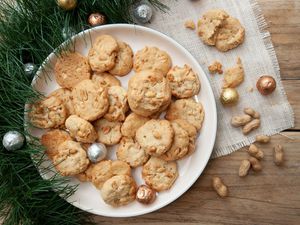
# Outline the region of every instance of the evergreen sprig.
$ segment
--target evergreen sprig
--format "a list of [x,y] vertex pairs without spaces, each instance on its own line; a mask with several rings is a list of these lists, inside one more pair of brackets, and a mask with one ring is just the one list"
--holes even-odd
[[[55,0],[0,0],[0,125],[0,138],[9,130],[17,130],[27,136],[24,127],[24,105],[38,98],[40,94],[31,88],[31,79],[25,75],[23,65],[28,62],[33,62],[39,67],[47,56],[63,42],[62,29],[66,27],[72,27],[78,32],[90,27],[86,23],[89,13],[100,12],[106,15],[109,23],[124,23],[133,21],[128,10],[137,0],[79,0],[76,9],[69,11],[64,11],[58,7]],[[43,153],[43,149],[39,144],[27,143],[20,151],[9,152],[0,144],[0,216],[3,220],[4,225],[34,224],[77,225],[90,223],[90,219],[85,213],[63,200],[75,192],[77,187],[66,185],[67,179],[56,176],[49,180],[43,180],[36,167],[43,161],[38,159],[34,165],[31,154]],[[168,9],[158,0],[148,0],[151,4],[162,10]],[[47,168],[41,173],[45,173],[52,168]]]

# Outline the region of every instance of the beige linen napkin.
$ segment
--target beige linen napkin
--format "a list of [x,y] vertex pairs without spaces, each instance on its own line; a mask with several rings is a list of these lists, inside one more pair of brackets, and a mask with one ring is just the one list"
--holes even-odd
[[[288,101],[280,80],[280,71],[274,48],[272,44],[269,32],[266,30],[267,26],[260,8],[255,0],[200,0],[196,1],[186,0],[163,0],[170,8],[169,13],[156,12],[151,24],[145,26],[149,27],[164,33],[177,41],[193,54],[198,61],[206,73],[214,92],[217,105],[218,117],[218,124],[217,137],[212,157],[217,157],[228,154],[244,146],[248,145],[254,141],[255,135],[260,134],[272,135],[294,126],[294,118],[292,109]],[[195,23],[208,9],[220,8],[225,10],[232,16],[238,18],[246,30],[246,36],[245,41],[242,45],[235,49],[225,53],[220,52],[215,48],[204,45],[200,40],[195,31],[184,28],[184,22],[189,19],[193,19]],[[207,66],[215,60],[219,60],[224,65],[225,69],[235,65],[238,56],[241,58],[245,71],[245,80],[237,89],[240,95],[240,100],[237,106],[225,108],[219,103],[219,97],[222,85],[223,75],[209,75]],[[260,128],[246,136],[243,135],[240,129],[233,128],[230,124],[231,116],[241,114],[244,107],[252,107],[261,113],[261,124]],[[275,77],[277,82],[277,88],[273,94],[268,96],[262,96],[255,88],[256,82],[259,77],[266,74],[271,75]],[[253,93],[248,91],[249,87],[254,87]]]

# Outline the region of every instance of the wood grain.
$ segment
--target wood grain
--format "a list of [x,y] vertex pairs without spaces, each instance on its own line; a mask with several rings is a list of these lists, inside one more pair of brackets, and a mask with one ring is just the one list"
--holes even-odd
[[259,4],[262,9],[266,19],[269,25],[269,29],[278,59],[281,70],[282,79],[300,79],[300,64],[299,62],[300,54],[300,1],[299,0],[258,0]]
[[[96,222],[103,225],[108,224],[166,224],[232,224],[281,224],[298,224],[300,217],[300,181],[299,177],[300,171],[300,151],[295,147],[300,145],[300,136],[298,132],[284,132],[289,138],[279,135],[274,136],[269,144],[260,146],[265,153],[265,157],[262,162],[263,166],[262,172],[256,173],[252,171],[244,178],[238,177],[238,170],[241,160],[247,158],[248,156],[244,149],[234,153],[229,156],[223,157],[210,161],[204,173],[192,187],[192,188],[176,201],[164,208],[156,212],[146,215],[134,218],[123,218],[125,219],[113,218],[95,217]],[[211,178],[214,176],[220,176],[229,188],[230,195],[226,199],[222,199],[211,189]],[[285,156],[284,166],[280,167],[275,166],[273,159],[273,146],[279,143],[284,146]]]

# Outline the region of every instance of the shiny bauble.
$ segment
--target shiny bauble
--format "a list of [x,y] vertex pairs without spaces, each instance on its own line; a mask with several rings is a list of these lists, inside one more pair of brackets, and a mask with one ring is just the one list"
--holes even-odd
[[142,186],[139,186],[137,191],[136,194],[136,199],[141,203],[145,204],[149,204],[153,202],[155,200],[156,196],[156,191],[149,187],[145,185],[140,185]]
[[32,78],[36,70],[37,69],[35,64],[33,63],[27,63],[23,65],[24,70],[25,74],[28,78]]
[[256,86],[259,92],[263,95],[268,95],[272,93],[276,88],[276,83],[275,79],[271,76],[265,75],[266,76],[261,76],[258,80],[256,84]]
[[133,10],[133,15],[136,20],[140,23],[146,23],[150,21],[152,17],[153,13],[153,10],[149,3],[144,2],[146,3],[137,4]]
[[25,140],[24,135],[17,131],[10,131],[6,133],[3,138],[2,143],[5,149],[9,151],[14,151],[20,149],[24,144]]
[[106,158],[107,154],[107,150],[105,145],[101,143],[94,143],[88,148],[87,153],[89,159],[92,163],[96,163]]
[[73,10],[77,5],[77,0],[58,0],[56,1],[58,6],[63,9],[68,11],[69,10]]
[[88,21],[89,25],[94,27],[95,26],[103,25],[106,24],[106,18],[103,14],[99,13],[93,13],[88,17]]
[[62,31],[62,36],[64,40],[68,40],[69,39],[76,34],[76,30],[72,27],[67,26],[63,28]]
[[239,99],[239,95],[236,89],[232,88],[226,88],[224,89],[223,89],[221,93],[220,98],[221,103],[225,106],[231,106],[237,104],[237,103]]

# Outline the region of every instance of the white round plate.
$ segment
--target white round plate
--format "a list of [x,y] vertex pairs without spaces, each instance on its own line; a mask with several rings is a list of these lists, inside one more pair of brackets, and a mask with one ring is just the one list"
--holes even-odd
[[[94,39],[101,34],[109,34],[120,40],[127,42],[132,48],[134,52],[146,46],[155,46],[169,53],[172,59],[173,65],[177,65],[182,66],[186,64],[190,65],[198,74],[201,82],[201,90],[196,99],[202,103],[205,110],[205,119],[203,125],[196,143],[197,147],[195,153],[190,156],[178,161],[178,168],[179,176],[170,190],[159,193],[156,200],[151,205],[142,205],[136,201],[128,205],[122,207],[114,208],[104,203],[98,190],[90,183],[82,183],[73,177],[70,182],[72,184],[79,184],[78,189],[67,201],[79,208],[88,212],[104,216],[115,217],[130,217],[145,214],[159,209],[167,205],[175,200],[188,190],[201,174],[209,159],[215,142],[217,123],[217,118],[215,101],[213,93],[208,80],[204,72],[193,56],[184,48],[172,39],[163,34],[151,29],[142,26],[123,24],[110,25],[100,26],[80,33],[72,38],[75,44],[75,50],[83,55],[87,56],[89,50]],[[56,61],[57,57],[53,52],[44,62],[44,69],[40,69],[37,73],[32,83],[33,87],[40,92],[46,95],[50,93],[59,87],[55,80],[53,69]],[[144,183],[141,177],[141,168],[137,168],[131,172],[138,185]],[[29,130],[33,136],[39,137],[46,131],[37,128],[33,128]],[[128,75],[120,78],[123,87],[127,88],[127,83],[133,72]],[[112,148],[109,152],[109,159],[115,159],[115,148]],[[52,174],[43,175],[44,179],[50,178]],[[42,164],[41,167],[46,166]]]

